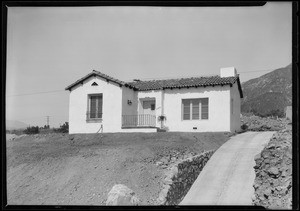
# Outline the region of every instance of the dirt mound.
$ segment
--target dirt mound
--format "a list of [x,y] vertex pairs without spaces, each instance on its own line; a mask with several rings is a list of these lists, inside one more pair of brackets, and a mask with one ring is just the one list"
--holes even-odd
[[284,119],[286,118],[268,117],[261,117],[252,115],[248,116],[246,115],[242,115],[241,119],[241,123],[243,126],[243,124],[247,125],[249,131],[278,131],[284,129],[289,122],[289,120]]
[[274,135],[268,144],[261,153],[256,156],[255,160],[256,164],[254,168],[255,168],[256,176],[254,184],[255,194],[253,201],[254,204],[264,206],[265,208],[276,209],[292,209],[292,133],[291,126],[287,126],[287,128],[279,131]]
[[155,205],[163,186],[163,181],[166,168],[175,160],[193,153],[199,155],[202,151],[217,149],[230,138],[222,133],[173,133],[117,133],[72,135],[64,134],[48,134],[30,135],[6,142],[7,146],[7,180],[8,204],[15,205],[105,205],[108,193],[115,184],[124,184],[138,195],[142,205]]

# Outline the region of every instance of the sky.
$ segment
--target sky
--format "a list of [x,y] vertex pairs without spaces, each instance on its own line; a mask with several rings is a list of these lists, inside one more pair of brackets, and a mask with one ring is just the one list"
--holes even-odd
[[241,82],[258,77],[275,69],[287,66],[292,60],[292,2],[272,2],[260,7],[84,7],[9,7],[7,22],[7,58],[6,81],[6,119],[20,121],[32,125],[44,126],[46,122],[46,116],[50,116],[50,127],[57,127],[68,121],[69,91],[63,90],[70,84],[94,70],[99,71],[123,81],[130,81],[134,79],[158,79],[213,75],[218,75],[222,67],[235,67],[240,76]]

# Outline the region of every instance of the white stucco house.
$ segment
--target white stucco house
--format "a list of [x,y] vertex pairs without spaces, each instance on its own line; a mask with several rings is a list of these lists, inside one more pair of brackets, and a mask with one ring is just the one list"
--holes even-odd
[[95,70],[65,88],[70,91],[69,104],[69,134],[80,133],[113,132],[156,132],[161,126],[161,121],[159,121],[159,116],[165,116],[163,123],[163,127],[168,131],[195,132],[236,131],[240,130],[240,100],[243,96],[239,76],[234,66],[227,68],[221,68],[220,75],[205,77],[198,77],[175,79],[142,81],[140,80],[135,80],[131,82],[124,82],[114,78]]

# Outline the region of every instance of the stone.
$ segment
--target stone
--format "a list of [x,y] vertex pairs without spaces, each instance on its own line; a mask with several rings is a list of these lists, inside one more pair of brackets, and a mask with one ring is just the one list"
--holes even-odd
[[166,164],[170,161],[165,157],[163,157],[161,160],[162,163]]
[[272,175],[278,175],[279,173],[279,172],[278,168],[277,168],[273,166],[274,167],[269,168],[268,173]]
[[177,166],[174,166],[174,168],[173,166],[171,170],[172,174],[173,175],[177,175],[178,174],[178,170]]
[[134,192],[126,186],[122,184],[117,184],[115,185],[114,185],[108,194],[108,199],[107,197],[106,205],[130,205],[139,205],[139,199],[136,197]]

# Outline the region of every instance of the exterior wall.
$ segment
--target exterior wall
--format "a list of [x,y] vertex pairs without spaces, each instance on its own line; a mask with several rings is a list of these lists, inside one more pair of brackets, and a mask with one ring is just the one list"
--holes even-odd
[[[230,131],[230,85],[225,86],[205,87],[194,88],[172,89],[174,90],[167,89],[165,90],[164,101],[164,113],[166,116],[165,126],[171,131],[194,132],[201,132],[224,131]],[[209,116],[207,120],[182,120],[182,99],[189,99],[192,98],[209,98]],[[193,127],[197,127],[197,129],[193,129]]]
[[[133,90],[126,87],[123,87],[122,92],[122,115],[137,115],[138,107],[138,100],[137,96],[138,92]],[[128,104],[128,100],[129,100],[133,103],[130,105]]]
[[161,115],[162,113],[162,97],[163,91],[161,90],[152,90],[150,91],[140,91],[137,93],[138,101],[138,113],[140,114],[142,110],[142,105],[140,99],[151,98],[155,98],[155,104],[156,122],[156,127],[160,127],[160,123],[157,120],[157,116]]
[[[69,133],[96,133],[100,128],[102,124],[103,127],[103,132],[121,132],[121,123],[122,101],[122,89],[119,85],[112,82],[107,82],[99,77],[91,77],[84,81],[83,84],[79,84],[71,90],[70,94],[69,105]],[[88,94],[97,94],[102,92],[103,96],[103,109],[102,122],[86,122],[86,114],[88,107]],[[99,86],[91,86],[92,82],[96,82]]]
[[230,90],[230,98],[234,100],[233,101],[232,111],[230,111],[231,115],[230,114],[231,124],[231,132],[237,132],[241,130],[241,122],[240,118],[241,108],[241,103],[240,94],[239,92],[237,83],[234,83]]

